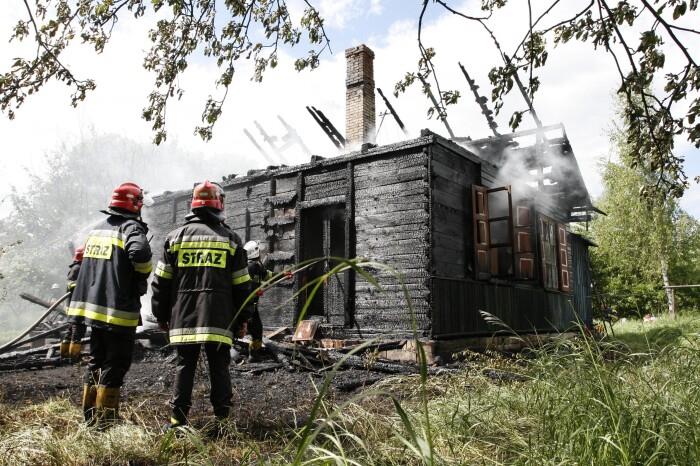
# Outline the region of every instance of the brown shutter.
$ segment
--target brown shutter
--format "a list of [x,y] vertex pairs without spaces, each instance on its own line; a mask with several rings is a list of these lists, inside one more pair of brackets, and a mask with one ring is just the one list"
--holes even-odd
[[475,274],[475,279],[485,280],[490,278],[489,238],[488,200],[486,188],[478,185],[472,185],[472,203],[474,248]]
[[571,269],[568,257],[568,233],[564,224],[557,224],[557,242],[560,290],[567,293],[571,292]]
[[536,279],[535,267],[534,232],[534,214],[532,204],[528,202],[518,202],[515,207],[514,212],[514,250],[515,272],[516,279],[521,280],[532,280]]

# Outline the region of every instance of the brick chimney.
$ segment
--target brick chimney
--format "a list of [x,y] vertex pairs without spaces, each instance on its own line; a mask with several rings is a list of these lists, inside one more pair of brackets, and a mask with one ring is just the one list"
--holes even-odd
[[373,70],[374,51],[363,44],[356,47],[346,49],[345,53],[347,65],[346,82],[346,132],[345,136],[348,148],[356,148],[362,144],[375,142],[375,96]]

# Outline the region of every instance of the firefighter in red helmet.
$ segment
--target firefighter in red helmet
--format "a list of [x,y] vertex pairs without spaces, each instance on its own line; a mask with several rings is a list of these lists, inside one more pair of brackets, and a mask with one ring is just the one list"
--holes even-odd
[[[69,326],[60,344],[60,356],[63,358],[69,358],[74,361],[79,358],[82,347],[81,339],[85,336],[86,330],[86,326],[84,322],[84,318],[80,316],[69,316]],[[72,293],[76,285],[83,259],[84,250],[84,246],[79,246],[74,253],[73,261],[69,267],[67,278],[67,291]]]
[[85,375],[82,405],[86,423],[107,426],[117,419],[120,391],[125,376],[131,364],[136,328],[140,321],[140,297],[147,291],[147,280],[152,268],[150,247],[146,236],[148,228],[141,218],[141,209],[143,205],[143,191],[136,183],[129,182],[118,185],[113,191],[109,207],[102,212],[108,216],[91,230],[86,241],[82,264],[67,312],[72,318],[83,318],[91,328],[90,347],[90,358]]
[[158,262],[152,284],[152,311],[161,327],[169,331],[170,344],[174,346],[177,354],[173,397],[170,402],[172,413],[168,428],[186,425],[190,407],[195,371],[202,347],[207,355],[211,385],[211,400],[217,420],[222,420],[229,416],[232,394],[230,374],[230,347],[240,328],[249,317],[249,307],[244,305],[249,292],[249,281],[246,254],[239,236],[224,223],[224,192],[219,185],[206,181],[194,187],[191,204],[192,212],[186,216],[184,225],[170,232],[165,239],[162,259]]

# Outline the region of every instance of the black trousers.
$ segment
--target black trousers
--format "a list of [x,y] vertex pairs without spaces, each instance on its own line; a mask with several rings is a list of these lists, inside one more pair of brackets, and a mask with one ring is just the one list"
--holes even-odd
[[254,301],[252,315],[248,322],[248,332],[254,340],[262,340],[263,334],[263,326],[258,310],[258,303]]
[[202,345],[179,345],[175,346],[177,355],[174,387],[175,391],[170,403],[173,411],[173,417],[182,423],[186,422],[188,413],[191,406],[191,396],[194,382],[194,378],[200,351],[203,345],[207,357],[211,387],[210,399],[216,417],[228,417],[230,409],[232,396],[231,379],[229,370],[230,360],[230,346],[217,343],[207,343]]
[[134,333],[124,333],[112,331],[103,328],[92,326],[90,341],[90,358],[85,375],[84,383],[89,384],[104,385],[110,388],[120,388],[123,384],[124,378],[130,367],[132,360],[135,338]]

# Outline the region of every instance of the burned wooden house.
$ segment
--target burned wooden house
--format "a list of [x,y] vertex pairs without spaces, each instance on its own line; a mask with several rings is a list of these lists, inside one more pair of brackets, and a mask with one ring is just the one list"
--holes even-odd
[[[591,317],[588,241],[570,231],[569,222],[578,221],[593,207],[566,135],[561,126],[478,140],[449,140],[426,130],[417,138],[382,146],[371,145],[374,114],[374,85],[371,74],[372,52],[363,46],[348,51],[346,137],[358,143],[358,150],[329,158],[313,157],[309,163],[291,167],[271,167],[223,182],[227,220],[244,241],[259,240],[267,263],[277,272],[307,259],[334,256],[368,258],[400,270],[411,300],[419,335],[436,341],[488,335],[494,332],[479,314],[481,310],[493,314],[517,332],[559,332]],[[401,283],[389,272],[379,271],[376,276],[383,289],[377,289],[360,276],[348,271],[327,280],[310,305],[307,316],[320,320],[325,334],[341,337],[404,336],[412,334],[412,320]],[[270,289],[259,302],[265,327],[293,326],[306,297],[293,298],[295,291],[333,266],[326,261],[297,274],[295,280]],[[145,215],[154,234],[154,250],[159,252],[164,234],[181,223],[190,207],[190,190],[161,194]],[[521,142],[532,137],[531,145]]]

